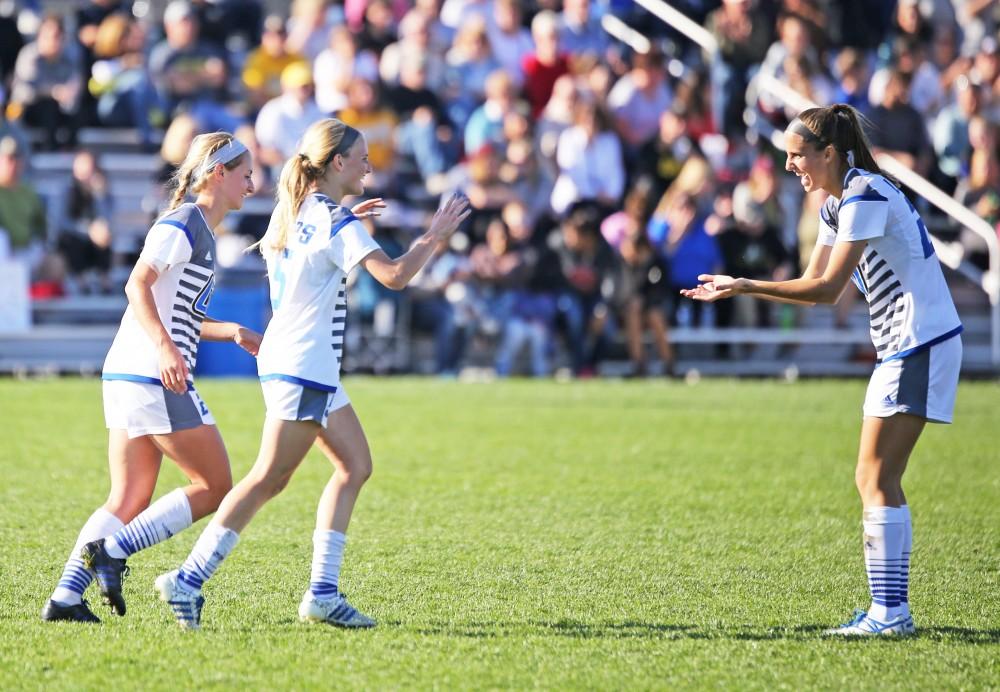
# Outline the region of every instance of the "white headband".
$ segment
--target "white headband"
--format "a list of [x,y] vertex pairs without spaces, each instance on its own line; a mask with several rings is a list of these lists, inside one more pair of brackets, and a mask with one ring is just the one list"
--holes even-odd
[[233,138],[225,145],[211,154],[203,164],[197,177],[200,178],[213,170],[216,165],[229,163],[247,151],[247,148],[239,141]]

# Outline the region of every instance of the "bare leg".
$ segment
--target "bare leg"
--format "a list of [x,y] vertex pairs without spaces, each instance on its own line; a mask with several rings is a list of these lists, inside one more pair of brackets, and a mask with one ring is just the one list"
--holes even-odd
[[863,422],[855,481],[864,507],[898,507],[905,503],[901,482],[909,457],[926,423],[925,419],[907,414],[897,414],[887,418],[866,417]]
[[126,431],[122,429],[110,429],[109,434],[109,467],[111,479],[111,488],[104,509],[113,514],[126,524],[146,508],[149,504],[154,491],[162,458],[161,454],[148,435],[129,439]]
[[348,405],[331,413],[326,427],[321,430],[317,439],[318,447],[334,465],[336,471],[325,488],[318,506],[316,528],[320,530],[331,530],[346,533],[355,503],[362,487],[372,474],[372,461],[369,447],[360,422],[352,406]]
[[196,428],[160,435],[151,436],[153,442],[161,452],[174,460],[191,483],[184,490],[191,508],[193,522],[215,511],[232,486],[232,477],[229,459],[219,431],[215,425],[204,425]]

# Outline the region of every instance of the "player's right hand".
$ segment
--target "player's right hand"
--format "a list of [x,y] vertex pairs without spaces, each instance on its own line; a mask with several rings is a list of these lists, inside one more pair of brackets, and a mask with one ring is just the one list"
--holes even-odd
[[177,346],[173,342],[169,342],[160,347],[159,362],[161,380],[164,387],[175,394],[184,394],[187,390],[188,370],[185,362]]
[[472,209],[468,198],[464,193],[456,192],[448,200],[434,215],[429,228],[429,232],[439,239],[449,237],[471,213]]

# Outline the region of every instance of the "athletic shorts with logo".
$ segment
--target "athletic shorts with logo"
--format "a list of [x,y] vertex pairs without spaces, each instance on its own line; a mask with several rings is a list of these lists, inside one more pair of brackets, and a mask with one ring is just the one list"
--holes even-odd
[[329,414],[351,403],[343,386],[337,386],[335,392],[327,391],[281,379],[268,379],[261,382],[267,416],[278,420],[297,421],[315,421],[325,428]]
[[876,366],[869,383],[863,408],[864,415],[871,417],[887,417],[900,412],[922,417],[931,422],[951,423],[952,419],[962,359],[962,342],[958,335],[902,358],[888,359]]
[[158,383],[135,382],[124,380],[104,380],[103,385],[103,396],[106,425],[109,429],[126,429],[129,438],[152,434],[165,434],[198,427],[202,425],[214,425],[215,421],[209,410],[192,385],[185,394],[177,394],[168,390]]

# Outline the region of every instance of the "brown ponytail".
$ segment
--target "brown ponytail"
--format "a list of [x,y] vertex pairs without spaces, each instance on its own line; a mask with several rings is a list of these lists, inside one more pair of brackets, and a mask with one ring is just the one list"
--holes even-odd
[[[831,144],[844,158],[847,167],[860,168],[876,174],[885,175],[879,167],[871,150],[871,146],[865,133],[864,126],[871,124],[856,109],[847,104],[839,103],[831,106],[806,109],[798,115],[798,119],[817,138],[816,146],[821,148]],[[850,151],[853,155],[853,163],[847,159]]]

